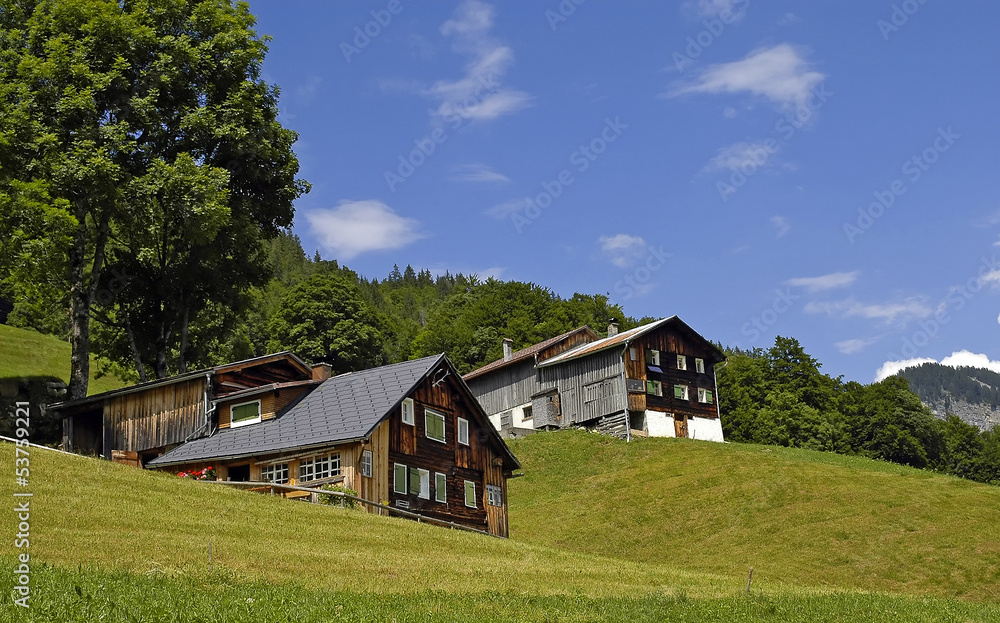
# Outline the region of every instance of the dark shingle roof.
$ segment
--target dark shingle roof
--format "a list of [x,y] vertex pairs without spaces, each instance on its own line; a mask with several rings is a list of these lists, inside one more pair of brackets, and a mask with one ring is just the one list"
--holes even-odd
[[159,466],[270,453],[310,447],[363,438],[429,373],[445,358],[442,354],[429,357],[332,377],[274,419],[251,425],[220,430],[210,437],[192,440],[148,462],[152,466]]

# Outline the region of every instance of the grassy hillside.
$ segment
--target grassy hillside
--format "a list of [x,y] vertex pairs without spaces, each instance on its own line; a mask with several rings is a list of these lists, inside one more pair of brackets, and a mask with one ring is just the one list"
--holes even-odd
[[[329,621],[439,621],[596,621],[986,621],[1000,617],[998,606],[939,599],[794,588],[757,575],[752,596],[743,595],[744,573],[729,577],[682,570],[689,562],[676,555],[649,562],[637,562],[454,531],[332,507],[320,507],[129,468],[102,461],[41,450],[31,450],[31,503],[32,609],[0,605],[0,620],[47,621]],[[13,570],[14,548],[10,539],[0,546],[0,565]],[[14,453],[11,444],[0,443],[0,465],[13,470]],[[10,594],[14,575],[0,573],[0,592]],[[11,478],[0,479],[0,494],[11,500]],[[554,436],[539,436],[530,446],[539,449]],[[574,444],[591,437],[571,434],[566,439]],[[514,515],[525,513],[515,498]],[[209,542],[214,553],[211,567],[208,562]],[[528,459],[527,471],[540,474]]]
[[[53,336],[45,335],[32,331],[0,324],[0,379],[30,377],[56,377],[68,383],[69,376],[71,348],[68,343],[64,342]],[[117,378],[106,376],[99,379],[95,378],[96,368],[96,360],[92,357],[89,394],[94,394],[119,388],[125,385]]]
[[510,482],[511,532],[519,540],[580,552],[631,560],[673,564],[689,570],[725,575],[745,574],[753,564],[756,578],[772,582],[995,600],[1000,594],[1000,488],[864,459],[790,449],[666,439],[644,439],[626,443],[579,430],[535,435],[511,445],[525,467],[526,476]]

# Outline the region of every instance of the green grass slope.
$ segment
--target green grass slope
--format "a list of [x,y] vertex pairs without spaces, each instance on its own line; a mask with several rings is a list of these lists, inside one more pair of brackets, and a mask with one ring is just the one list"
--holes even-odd
[[[69,344],[53,336],[41,334],[34,331],[0,325],[0,379],[30,377],[56,377],[67,383],[69,379],[71,348]],[[95,377],[97,365],[96,358],[91,358],[91,374],[88,393],[95,394],[123,387],[124,383],[115,377],[105,376],[99,379]]]
[[[515,539],[503,540],[345,509],[305,504],[40,449],[30,449],[30,486],[18,491],[31,491],[31,608],[18,608],[7,596],[0,607],[0,621],[357,621],[786,621],[987,621],[1000,619],[1000,606],[988,603],[965,603],[947,599],[793,587],[757,575],[752,595],[744,594],[744,573],[730,577],[683,569],[690,562],[677,555],[652,561],[644,554],[635,561],[559,549]],[[13,593],[15,551],[12,538],[0,546],[0,594]],[[11,443],[0,443],[0,469],[13,471],[16,457]],[[13,476],[0,479],[0,495],[12,500]],[[540,436],[531,446],[539,449],[548,440]],[[529,460],[525,468],[534,475],[540,473]],[[574,444],[582,441],[572,433],[566,438]]]
[[667,439],[641,439],[628,443],[579,430],[535,435],[511,444],[527,476],[510,481],[511,533],[517,539],[541,545],[623,559],[675,565],[686,570],[725,575],[746,574],[752,564],[756,579],[795,584],[991,600],[1000,599],[1000,488],[869,460],[800,450]]

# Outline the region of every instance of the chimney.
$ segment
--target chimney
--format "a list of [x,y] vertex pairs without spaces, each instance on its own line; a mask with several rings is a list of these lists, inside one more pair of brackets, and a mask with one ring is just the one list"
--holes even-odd
[[509,338],[503,338],[502,342],[503,350],[503,361],[507,362],[512,359],[513,351],[513,340]]
[[607,337],[612,337],[618,335],[618,323],[613,320],[608,323],[607,330]]
[[331,364],[325,363],[317,363],[312,366],[312,380],[324,380],[329,379],[332,375],[332,368]]

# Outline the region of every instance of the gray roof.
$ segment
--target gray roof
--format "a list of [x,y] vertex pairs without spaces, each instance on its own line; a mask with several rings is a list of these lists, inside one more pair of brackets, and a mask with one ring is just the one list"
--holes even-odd
[[440,354],[429,357],[336,376],[326,380],[315,389],[274,419],[235,428],[221,429],[211,436],[190,441],[150,461],[148,465],[161,466],[215,459],[227,459],[327,445],[366,437],[386,415],[400,403],[445,357]]

